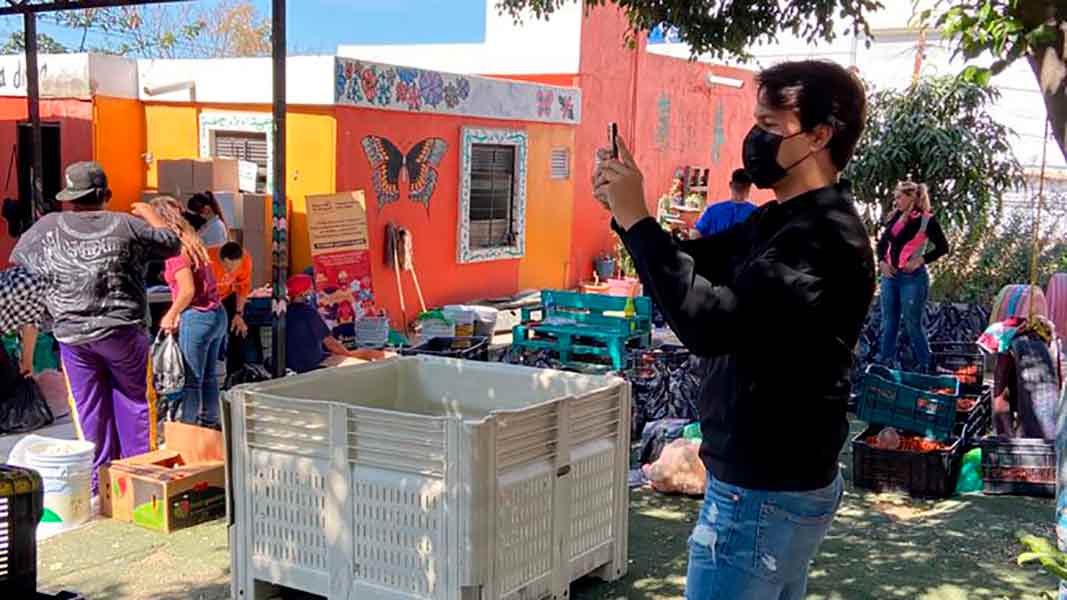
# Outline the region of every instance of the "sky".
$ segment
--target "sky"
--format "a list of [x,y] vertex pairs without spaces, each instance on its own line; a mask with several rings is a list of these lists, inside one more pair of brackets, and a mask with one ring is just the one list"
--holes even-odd
[[[484,41],[487,4],[485,0],[288,0],[288,33],[290,50],[294,52],[333,54],[339,44],[471,43]],[[43,23],[38,28],[70,48],[80,44],[80,33]],[[11,32],[21,30],[21,18],[8,18],[0,20],[0,33],[6,39]],[[251,0],[265,16],[269,16],[271,0]],[[213,5],[216,0],[194,0],[196,4]]]

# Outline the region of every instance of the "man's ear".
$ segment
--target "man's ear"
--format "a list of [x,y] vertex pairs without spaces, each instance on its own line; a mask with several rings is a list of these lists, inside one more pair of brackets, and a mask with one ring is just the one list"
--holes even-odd
[[812,151],[819,151],[825,149],[828,145],[833,137],[834,131],[833,127],[828,124],[818,124],[811,132],[815,135],[812,139]]

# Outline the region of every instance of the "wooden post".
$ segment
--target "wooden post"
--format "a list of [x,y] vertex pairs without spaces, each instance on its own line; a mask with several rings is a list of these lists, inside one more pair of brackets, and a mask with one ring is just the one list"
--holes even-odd
[[34,221],[51,211],[51,199],[46,200],[43,196],[43,154],[39,104],[39,86],[37,52],[36,14],[28,11],[24,15],[24,27],[28,115],[32,131],[32,145],[31,190]]
[[286,43],[286,0],[272,0],[272,50],[273,72],[273,147],[272,226],[272,300],[273,312],[272,345],[273,375],[281,378],[286,372],[285,337],[286,333],[285,320],[287,305],[288,250],[286,180],[286,63],[287,54]]

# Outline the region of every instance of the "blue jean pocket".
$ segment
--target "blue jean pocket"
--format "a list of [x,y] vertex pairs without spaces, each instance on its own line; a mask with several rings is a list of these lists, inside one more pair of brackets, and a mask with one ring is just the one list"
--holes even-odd
[[756,549],[753,567],[759,575],[767,580],[784,584],[795,581],[803,576],[831,525],[837,506],[837,502],[801,502],[801,506],[787,508],[772,501],[767,501],[761,506],[756,539]]

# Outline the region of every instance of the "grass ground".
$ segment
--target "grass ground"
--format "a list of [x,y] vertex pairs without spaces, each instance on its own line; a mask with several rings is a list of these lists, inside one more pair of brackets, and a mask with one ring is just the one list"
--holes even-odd
[[[913,500],[900,495],[868,493],[850,488],[832,529],[812,568],[809,600],[904,598],[926,600],[1005,599],[1039,599],[1057,583],[1037,567],[1017,567],[1014,558],[1020,550],[1013,533],[1019,529],[1053,538],[1051,500],[973,495],[938,502]],[[39,579],[43,590],[77,590],[90,599],[219,600],[229,597],[229,556],[225,524],[216,522],[165,536],[130,525],[105,520],[40,544]],[[581,581],[574,585],[572,597],[577,600],[675,600],[683,598],[686,561],[686,540],[699,509],[699,500],[635,491],[631,498],[629,575],[618,582]],[[846,450],[842,460],[847,481],[851,459]]]

